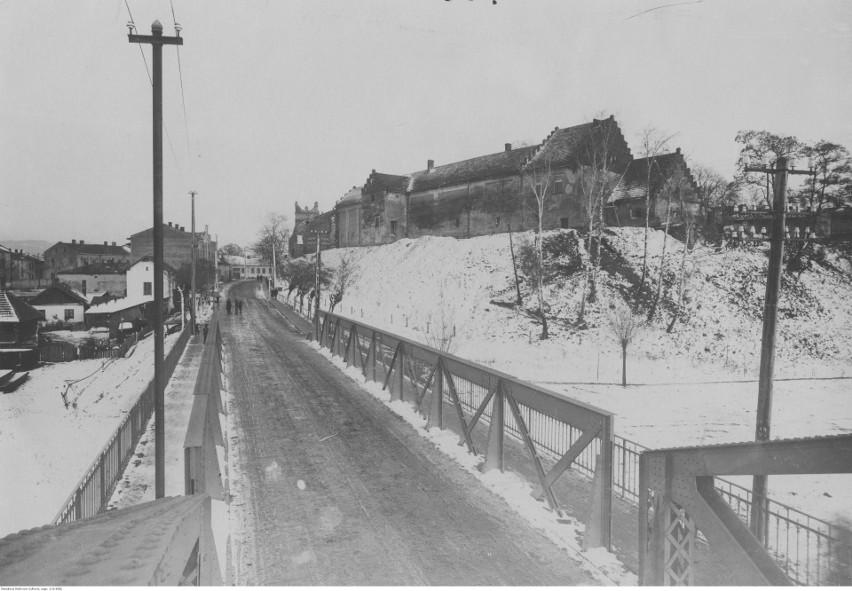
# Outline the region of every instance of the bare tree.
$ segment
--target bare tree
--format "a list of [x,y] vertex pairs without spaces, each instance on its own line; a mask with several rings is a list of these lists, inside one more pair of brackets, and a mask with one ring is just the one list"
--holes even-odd
[[680,210],[683,217],[685,238],[679,271],[678,288],[678,298],[674,313],[670,322],[667,328],[667,333],[671,333],[678,319],[682,312],[686,281],[686,265],[688,256],[693,246],[691,238],[691,234],[693,230],[694,222],[693,217],[686,212],[684,201],[684,195],[685,191],[680,191]]
[[700,165],[693,165],[691,170],[698,189],[697,194],[699,202],[699,216],[704,219],[712,208],[724,205],[736,205],[738,198],[738,186],[736,182],[728,180],[711,168]]
[[641,325],[641,320],[635,316],[630,308],[626,306],[615,306],[610,311],[607,318],[610,331],[622,347],[622,386],[626,388],[627,382],[627,367],[626,360],[628,347],[635,337]]
[[[537,222],[537,227],[535,237],[535,250],[538,270],[543,269],[543,249],[542,245],[543,231],[543,221],[546,207],[552,196],[551,185],[553,181],[552,158],[552,152],[540,158],[531,160],[524,164],[521,171],[531,193],[531,198],[526,202],[532,206]],[[538,301],[538,309],[536,313],[542,321],[542,332],[540,338],[544,340],[549,338],[548,326],[545,310],[544,281],[544,272],[536,273],[535,288]]]
[[593,303],[597,297],[597,285],[600,269],[602,236],[604,225],[604,207],[613,191],[626,173],[627,167],[620,174],[615,170],[618,160],[612,149],[616,127],[609,124],[609,119],[596,120],[596,124],[590,127],[584,146],[578,153],[578,166],[581,171],[579,182],[581,191],[585,198],[588,218],[588,229],[586,250],[590,258],[590,264],[584,279],[583,294],[578,315],[577,323],[581,324],[584,320],[586,301]]
[[[442,282],[435,308],[427,315],[427,329],[426,340],[428,345],[432,347],[448,353],[454,353],[459,345],[456,339],[455,317],[452,310],[447,303],[444,293]],[[437,308],[437,313],[433,312]]]
[[289,228],[287,226],[288,221],[286,216],[280,213],[268,212],[266,216],[266,221],[259,231],[257,241],[251,245],[250,250],[261,260],[271,262],[273,258],[273,247],[275,251],[276,257],[277,274],[283,272],[288,251]]
[[685,177],[682,170],[678,170],[665,182],[658,195],[658,199],[664,199],[666,203],[666,216],[664,224],[664,231],[659,273],[656,288],[655,295],[648,313],[648,323],[654,318],[661,298],[664,281],[668,239],[672,214],[672,203],[675,199],[680,203],[680,207],[683,208],[684,193],[689,190],[689,182]]
[[496,215],[495,226],[499,226],[501,220],[505,220],[507,228],[510,248],[510,255],[513,269],[516,292],[516,304],[520,307],[523,303],[520,287],[517,262],[513,237],[513,222],[521,206],[521,194],[515,187],[513,179],[501,179],[492,190],[487,193],[482,203],[483,211]]
[[833,208],[841,207],[852,203],[852,159],[848,149],[841,145],[821,139],[813,145],[805,146],[802,151],[803,156],[812,161],[815,171],[809,187],[803,187],[798,198],[801,203],[806,205],[813,211],[819,212],[826,207]]
[[780,157],[794,157],[800,155],[805,145],[794,136],[782,136],[767,131],[747,130],[740,130],[736,136],[735,141],[742,144],[737,162],[737,169],[743,171],[734,177],[741,185],[749,189],[756,199],[764,201],[768,207],[772,207],[776,179],[775,175],[752,172],[745,172],[746,165],[753,161],[765,162],[772,165]]
[[652,175],[655,168],[659,173],[659,165],[656,158],[669,151],[669,143],[673,136],[665,133],[652,126],[648,126],[641,132],[640,156],[645,159],[645,166],[643,172],[645,176],[645,209],[642,271],[636,291],[637,300],[643,289],[647,278],[648,264],[648,242],[650,225],[651,195],[652,190],[651,181]]
[[344,255],[334,271],[334,277],[331,284],[330,303],[330,312],[334,313],[335,306],[340,303],[349,287],[354,283],[354,268],[349,257]]

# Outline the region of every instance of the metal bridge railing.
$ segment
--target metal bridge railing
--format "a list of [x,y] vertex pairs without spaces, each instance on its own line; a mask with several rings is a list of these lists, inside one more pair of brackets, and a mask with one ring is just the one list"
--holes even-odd
[[[383,388],[390,389],[392,399],[409,401],[428,418],[427,427],[444,427],[444,412],[452,412],[470,453],[477,453],[472,435],[479,420],[489,425],[483,470],[504,469],[504,435],[514,437],[524,444],[537,475],[540,492],[552,510],[559,512],[559,505],[551,486],[570,465],[580,462],[601,476],[593,506],[597,521],[589,520],[585,545],[610,547],[612,486],[612,413],[602,410],[420,343],[320,310],[314,319],[315,333],[319,344],[361,370],[366,379],[383,383]],[[544,455],[557,460],[547,473],[541,460]]]
[[[98,456],[89,467],[52,522],[57,525],[74,521],[95,515],[104,511],[123,472],[147,426],[148,421],[153,413],[153,377],[122,423],[113,434]],[[187,328],[178,338],[165,360],[165,380],[169,380],[192,332]]]
[[[765,549],[793,582],[804,585],[834,584],[838,581],[852,582],[849,571],[852,560],[852,548],[844,530],[826,521],[769,498],[767,520],[769,528],[764,544]],[[612,493],[629,502],[640,504],[639,459],[641,453],[651,449],[613,433],[612,440]],[[582,435],[582,430],[519,404],[522,417],[541,454],[556,460]],[[750,490],[725,479],[715,477],[715,488],[743,523],[748,524],[754,505]],[[456,375],[455,386],[462,407],[469,413],[475,413],[489,392],[484,387]],[[594,476],[596,459],[600,451],[600,440],[596,439],[573,460],[572,468],[590,477]],[[379,373],[384,376],[393,359],[394,346],[383,344],[380,338],[377,347],[377,357],[383,368]],[[433,364],[414,359],[412,369],[420,387],[429,376]],[[506,432],[519,441],[524,440],[512,415],[505,416]],[[358,343],[363,355],[370,348],[371,336],[358,332]],[[480,418],[489,424],[491,420],[491,406],[486,406]],[[444,390],[444,400],[452,402],[450,393]],[[707,543],[700,532],[696,543]],[[326,333],[326,347],[332,338]],[[324,318],[324,312],[320,309],[320,318]]]
[[719,475],[852,473],[852,436],[841,436],[644,451],[640,460],[640,584],[691,584],[694,580],[693,547],[702,537],[740,584],[848,585],[852,580],[852,561],[849,533],[786,505],[770,500],[764,516],[768,534],[762,543],[749,531],[748,522],[756,506],[748,489],[723,479]]

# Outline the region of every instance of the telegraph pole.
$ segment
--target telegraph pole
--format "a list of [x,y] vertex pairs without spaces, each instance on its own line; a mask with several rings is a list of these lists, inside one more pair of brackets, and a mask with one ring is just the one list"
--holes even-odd
[[[813,170],[795,170],[795,162],[788,163],[788,157],[780,156],[773,167],[755,166],[747,166],[744,172],[760,172],[773,175],[775,179],[775,192],[773,201],[769,259],[763,319],[762,341],[755,441],[769,441],[770,434],[776,337],[778,299],[781,285],[786,224],[786,197],[788,174],[813,174]],[[762,543],[765,539],[768,520],[767,491],[767,475],[757,473],[753,478],[752,500],[753,506],[750,526],[756,538]]]
[[196,245],[195,222],[195,211],[194,202],[197,191],[190,191],[191,199],[191,232],[192,236],[191,259],[191,293],[190,297],[191,329],[193,335],[197,335],[196,314]]
[[164,355],[164,332],[162,302],[163,286],[163,201],[162,100],[162,45],[183,45],[182,37],[163,37],[163,25],[156,19],[151,27],[152,35],[137,35],[132,32],[135,28],[131,23],[128,38],[130,43],[144,43],[152,45],[153,148],[153,209],[154,271],[154,315],[153,320],[155,337],[154,341],[155,357],[154,396],[155,426],[155,498],[159,499],[165,497],[165,441],[164,392],[165,388]]
[[316,238],[316,249],[315,272],[315,295],[314,316],[315,334],[319,343],[318,331],[319,329],[319,318],[318,314],[320,303],[320,268],[321,262],[320,231],[318,228],[315,232]]

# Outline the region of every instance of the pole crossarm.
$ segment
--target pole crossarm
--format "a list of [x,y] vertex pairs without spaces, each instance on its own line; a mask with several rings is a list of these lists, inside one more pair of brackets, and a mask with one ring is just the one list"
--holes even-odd
[[129,42],[134,43],[159,44],[160,45],[183,45],[183,38],[179,37],[168,37],[160,35],[145,35],[129,34],[128,36]]

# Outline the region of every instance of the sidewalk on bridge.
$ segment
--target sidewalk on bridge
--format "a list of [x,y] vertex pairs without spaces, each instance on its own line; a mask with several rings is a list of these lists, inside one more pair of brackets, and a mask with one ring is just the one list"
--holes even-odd
[[[210,334],[205,345],[201,334],[191,337],[165,390],[165,497],[183,496],[185,491],[184,441],[194,400],[194,392],[205,346],[213,346],[215,341]],[[135,450],[134,458],[127,467],[110,500],[108,509],[119,509],[155,500],[155,421],[152,416],[145,432]],[[224,502],[212,500],[213,530],[220,566],[223,570],[226,564],[228,507]],[[217,446],[222,473],[226,474],[227,465],[222,449]],[[226,421],[222,419],[219,424],[226,425]]]
[[[612,526],[612,552],[631,573],[638,573],[638,507],[633,501],[614,495]],[[592,479],[574,470],[568,470],[555,482],[552,488],[562,510],[583,524],[592,511]],[[730,573],[710,555],[705,545],[697,545],[695,555],[696,581],[703,585],[736,585],[736,581],[728,579]],[[524,444],[507,437],[505,453],[506,470],[516,473],[534,486],[539,480]],[[305,336],[313,332],[313,323],[301,316],[288,305],[276,300],[272,305]],[[488,429],[487,424],[474,430],[473,439],[477,450],[486,450]],[[460,434],[461,428],[457,416],[445,406],[444,427]],[[546,472],[550,469],[554,462],[546,457],[541,458]],[[578,545],[583,542],[577,540]]]

